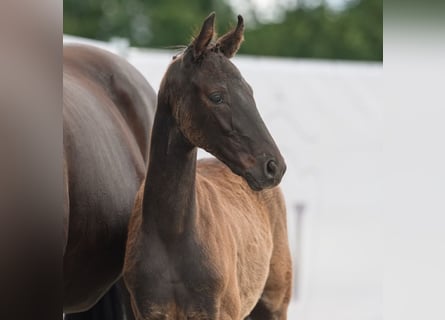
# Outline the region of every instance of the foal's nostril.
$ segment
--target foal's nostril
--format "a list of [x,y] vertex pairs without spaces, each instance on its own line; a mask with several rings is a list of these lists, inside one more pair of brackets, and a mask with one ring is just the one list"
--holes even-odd
[[277,162],[276,164],[275,160],[269,160],[266,164],[265,168],[265,172],[268,177],[270,178],[274,178],[276,176],[278,169]]

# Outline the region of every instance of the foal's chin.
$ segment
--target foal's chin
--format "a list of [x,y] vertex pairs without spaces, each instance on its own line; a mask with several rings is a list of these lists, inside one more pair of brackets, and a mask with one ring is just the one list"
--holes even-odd
[[243,178],[247,183],[250,188],[255,191],[261,191],[265,189],[269,189],[279,185],[286,170],[286,166],[283,161],[283,163],[279,163],[276,171],[272,174],[265,172],[264,168],[265,168],[264,164],[258,165],[253,166],[247,169],[240,166],[232,164],[234,163],[228,164],[226,161],[226,165],[231,169],[231,171],[235,174]]
[[281,182],[281,178],[272,180],[260,179],[255,178],[250,172],[245,172],[242,176],[246,181],[250,188],[255,191],[261,191],[263,190],[272,188],[276,186]]
[[233,173],[243,178],[247,183],[250,188],[254,191],[261,191],[265,189],[269,189],[274,187],[278,185],[281,181],[285,170],[283,170],[283,174],[279,174],[273,177],[268,177],[262,174],[258,174],[258,170],[252,169],[241,169],[238,167],[229,166],[229,167]]

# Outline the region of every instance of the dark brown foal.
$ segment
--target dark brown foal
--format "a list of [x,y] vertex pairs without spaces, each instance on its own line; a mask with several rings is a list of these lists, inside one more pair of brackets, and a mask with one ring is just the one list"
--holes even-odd
[[[131,294],[132,306],[137,319],[198,319],[239,320],[249,316],[254,319],[285,319],[290,296],[291,278],[291,260],[288,246],[285,203],[278,186],[286,168],[284,161],[257,110],[251,88],[229,59],[236,53],[243,39],[243,21],[240,15],[235,29],[214,41],[214,13],[205,20],[199,35],[182,54],[176,57],[168,68],[161,85],[152,136],[149,167],[145,182],[139,191],[130,223],[124,269],[124,279]],[[197,147],[203,148],[219,159],[197,161]]]

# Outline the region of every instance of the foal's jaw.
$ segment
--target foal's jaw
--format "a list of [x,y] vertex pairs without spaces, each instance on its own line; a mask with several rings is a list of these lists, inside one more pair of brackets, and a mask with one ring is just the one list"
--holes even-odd
[[257,191],[274,187],[280,183],[286,170],[286,165],[283,158],[277,149],[271,149],[271,151],[277,151],[274,156],[266,153],[256,156],[241,152],[233,154],[232,158],[220,156],[216,153],[213,153],[217,158],[223,162],[236,174],[244,178],[251,189]]
[[263,125],[261,118],[256,121],[252,121],[248,124],[251,130],[242,130],[246,128],[237,128],[230,137],[224,136],[218,141],[213,142],[211,148],[200,146],[213,155],[228,166],[232,172],[244,178],[250,188],[256,191],[274,187],[280,183],[286,170],[286,164],[279,150],[264,125],[259,126],[261,130],[256,130],[252,133],[252,127],[257,127],[259,121]]

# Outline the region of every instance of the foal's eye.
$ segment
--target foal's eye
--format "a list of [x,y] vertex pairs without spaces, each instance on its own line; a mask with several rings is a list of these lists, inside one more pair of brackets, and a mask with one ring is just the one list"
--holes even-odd
[[219,93],[214,93],[210,95],[209,98],[213,103],[217,104],[221,104],[223,102],[223,98],[221,94]]

